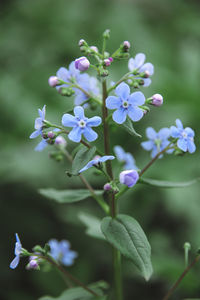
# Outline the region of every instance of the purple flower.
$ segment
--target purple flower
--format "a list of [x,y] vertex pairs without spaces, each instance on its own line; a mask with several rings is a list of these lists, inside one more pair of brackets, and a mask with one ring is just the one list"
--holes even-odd
[[38,270],[40,269],[39,264],[39,263],[41,260],[41,259],[37,257],[39,256],[30,256],[29,258],[29,262],[27,266],[26,265],[26,269],[30,270],[31,269]]
[[18,265],[20,260],[20,256],[22,248],[22,245],[19,238],[18,234],[16,232],[15,237],[16,235],[15,251],[15,257],[10,264],[10,268],[13,269],[15,269]]
[[129,153],[125,152],[121,146],[115,146],[114,149],[114,151],[118,160],[119,161],[124,163],[124,170],[138,169],[138,168],[135,164],[135,160],[133,156]]
[[62,124],[67,127],[74,127],[71,131],[68,136],[69,139],[75,142],[79,142],[81,141],[82,133],[86,139],[90,142],[96,140],[98,136],[96,132],[91,129],[91,127],[95,127],[99,126],[101,122],[101,118],[97,116],[90,118],[85,117],[84,113],[84,109],[80,106],[75,106],[74,111],[75,116],[73,116],[69,114],[64,114],[62,118]]
[[42,110],[38,109],[38,112],[40,117],[35,119],[35,124],[34,128],[36,129],[30,136],[31,139],[35,138],[42,134],[43,122],[45,120],[46,106],[47,105],[44,105]]
[[84,167],[78,172],[81,173],[94,166],[98,166],[99,164],[104,162],[108,160],[112,160],[116,158],[113,156],[105,156],[101,157],[97,156],[95,158],[87,163],[85,167]]
[[112,188],[110,184],[111,183],[106,183],[103,187],[104,190],[106,191],[110,191]]
[[121,183],[129,187],[133,187],[137,182],[139,178],[138,172],[135,170],[124,170],[126,171],[122,171],[119,176],[120,183]]
[[[149,139],[150,140],[141,143],[141,145],[144,149],[148,151],[152,151],[151,154],[152,159],[154,157],[161,151],[169,145],[171,143],[167,140],[170,136],[170,129],[168,128],[163,128],[157,133],[152,127],[148,127],[146,130],[146,134]],[[170,149],[165,152],[167,153],[171,153],[175,150],[174,149]],[[159,158],[160,158],[164,155],[160,155]]]
[[[145,54],[141,53],[139,53],[134,57],[136,58],[130,58],[128,63],[128,67],[130,71],[132,71],[136,70],[140,73],[145,73],[149,75],[150,76],[154,74],[154,66],[150,63],[144,63],[146,58]],[[150,85],[151,83],[151,79],[149,78],[143,78],[139,77],[136,79],[143,79],[144,83],[144,85],[142,86],[146,87]]]
[[109,96],[106,100],[106,107],[109,109],[116,109],[112,116],[114,121],[119,124],[121,124],[125,122],[127,115],[131,118],[132,121],[138,121],[142,118],[144,114],[142,109],[139,106],[143,105],[145,102],[145,98],[142,92],[137,92],[130,94],[130,89],[128,85],[126,83],[122,82],[115,90],[115,94],[116,93],[118,97],[114,96]]
[[70,266],[74,263],[74,259],[78,256],[77,252],[70,250],[70,244],[67,240],[63,240],[59,242],[55,239],[51,239],[48,243],[49,244],[51,249],[50,254],[55,260],[61,263],[66,266]]
[[85,56],[81,57],[75,60],[75,68],[81,71],[85,71],[89,68],[90,64],[89,60],[85,57],[83,57]]
[[179,119],[176,119],[176,126],[178,127],[172,126],[171,127],[171,136],[178,139],[177,144],[178,148],[185,152],[193,153],[196,151],[196,147],[194,142],[194,138],[195,134],[193,130],[189,127],[186,127],[184,130],[182,123]]

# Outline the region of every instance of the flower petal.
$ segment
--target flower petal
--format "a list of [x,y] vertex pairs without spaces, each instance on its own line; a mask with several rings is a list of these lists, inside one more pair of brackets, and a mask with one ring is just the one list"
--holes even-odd
[[134,58],[130,58],[128,62],[128,68],[131,72],[132,71],[137,68],[135,66],[135,62]]
[[115,109],[119,108],[122,102],[120,98],[115,96],[109,96],[106,100],[106,107],[109,109]]
[[149,139],[154,140],[157,138],[157,134],[155,130],[151,127],[148,127],[146,130],[146,135]]
[[143,87],[147,87],[151,84],[152,80],[149,78],[143,78],[143,82],[144,81]]
[[132,121],[136,121],[135,122],[140,120],[143,116],[144,115],[143,110],[136,106],[129,106],[128,111],[128,115],[131,119]]
[[144,149],[148,151],[152,150],[154,145],[153,141],[144,141],[146,142],[142,142],[141,145]]
[[185,152],[187,151],[187,141],[182,138],[183,139],[179,139],[177,143],[178,148]]
[[162,128],[158,133],[158,138],[162,139],[161,140],[169,138],[170,134],[170,129],[168,128]]
[[[153,158],[158,154],[158,150],[156,146],[155,144],[151,153],[151,157]],[[160,159],[162,156],[159,156]]]
[[48,145],[47,141],[43,139],[39,144],[38,142],[38,144],[35,148],[34,150],[39,152],[43,151],[44,148],[48,146]]
[[93,166],[98,163],[98,160],[91,160],[91,161],[87,163],[85,167],[83,167],[80,171],[79,169],[79,173],[81,173],[85,171]]
[[128,112],[127,109],[125,109],[121,107],[115,111],[112,116],[113,119],[116,123],[120,124],[124,123],[126,119],[127,113]]
[[178,128],[179,129],[183,129],[183,125],[180,119],[176,119],[176,124]]
[[83,107],[79,106],[76,106],[74,109],[74,113],[75,117],[81,119],[85,119],[84,111]]
[[88,119],[87,121],[87,125],[91,127],[96,127],[100,125],[102,121],[101,117],[95,116],[93,117]]
[[187,142],[187,146],[189,153],[194,153],[196,151],[196,147],[193,141],[189,139]]
[[80,142],[82,133],[82,129],[78,126],[77,126],[73,128],[68,135],[68,138],[73,141],[76,142]]
[[37,130],[41,129],[43,125],[43,121],[42,118],[36,118],[35,120],[35,124],[34,128]]
[[172,126],[170,127],[171,135],[173,138],[177,138],[180,137],[181,133],[180,135],[180,130],[176,127],[174,126]]
[[32,134],[31,134],[29,138],[32,139],[36,138],[37,137],[41,134],[41,131],[39,130],[34,131]]
[[137,68],[137,69],[141,67],[144,63],[146,57],[145,54],[141,53],[138,53],[135,57],[135,68]]
[[194,137],[195,136],[194,129],[193,131],[190,127],[186,127],[185,130],[185,131],[188,135],[190,137]]
[[68,81],[68,76],[69,72],[66,68],[62,67],[60,68],[59,69],[56,74],[56,76],[66,82]]
[[83,131],[83,134],[86,139],[90,142],[91,142],[97,139],[98,135],[94,130],[87,126],[86,126]]
[[72,127],[76,126],[78,122],[76,118],[73,116],[69,114],[64,114],[62,118],[62,124],[66,127]]
[[145,102],[145,97],[143,93],[141,92],[135,92],[131,94],[128,100],[129,103],[133,105],[143,105]]
[[99,158],[99,162],[103,163],[104,162],[108,160],[112,160],[116,158],[113,156],[104,156]]
[[115,146],[114,149],[114,151],[118,160],[121,161],[125,161],[125,157],[126,153],[125,152],[121,146]]
[[119,84],[115,90],[115,92],[117,95],[118,96],[123,100],[127,100],[130,94],[130,88],[128,84],[127,86],[127,84],[123,82]]
[[18,254],[12,261],[10,264],[10,268],[13,269],[14,269],[18,266],[20,258],[20,257]]
[[150,76],[154,74],[154,68],[153,64],[149,63],[145,63],[140,69],[139,71],[142,72],[148,71]]

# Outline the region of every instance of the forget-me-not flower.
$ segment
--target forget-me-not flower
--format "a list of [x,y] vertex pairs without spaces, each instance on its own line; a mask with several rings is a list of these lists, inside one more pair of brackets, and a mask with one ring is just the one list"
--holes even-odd
[[[59,68],[59,69],[56,74],[57,78],[62,80],[66,82],[78,82],[79,80],[79,78],[81,78],[85,76],[85,74],[80,74],[80,72],[79,70],[75,68],[75,63],[76,62],[72,61],[69,66],[69,69],[68,69],[64,67]],[[62,87],[69,87],[69,85],[67,84],[63,84],[56,87],[58,90]]]
[[105,156],[101,157],[97,156],[95,158],[87,163],[85,167],[84,167],[78,172],[81,173],[94,166],[98,166],[99,164],[107,161],[108,160],[112,160],[116,158],[113,156]]
[[125,152],[121,146],[116,146],[114,147],[114,151],[116,155],[116,156],[119,161],[124,163],[124,167],[123,165],[124,170],[128,170],[135,169],[137,170],[138,168],[135,164],[135,160],[133,156],[132,157],[131,153]]
[[[82,77],[79,77],[78,84],[82,89],[92,96],[93,95],[98,96],[100,91],[97,84],[98,82],[96,78],[88,75],[89,74],[83,74],[86,76]],[[75,96],[74,101],[75,105],[80,105],[88,99],[88,97],[84,92],[77,88],[75,90]]]
[[186,127],[184,130],[182,122],[178,119],[176,119],[176,126],[178,127],[172,126],[171,127],[171,136],[178,139],[177,144],[178,148],[185,152],[194,153],[196,149],[195,143],[194,142],[194,138],[195,134],[193,130],[189,127]]
[[15,251],[15,257],[10,264],[10,268],[13,269],[14,269],[18,266],[20,259],[20,254],[22,249],[22,245],[18,235],[16,232],[15,237],[16,235]]
[[128,85],[126,83],[122,82],[123,83],[119,84],[115,90],[115,92],[118,97],[114,96],[109,96],[106,100],[106,107],[109,109],[116,109],[112,116],[113,119],[116,123],[121,124],[125,122],[126,120],[127,115],[129,116],[132,121],[138,121],[142,118],[144,114],[142,109],[139,106],[143,105],[145,102],[145,98],[142,92],[135,92],[131,94],[130,93],[130,89]]
[[91,142],[97,139],[98,135],[97,134],[91,127],[95,127],[99,126],[101,122],[101,118],[97,116],[90,118],[85,117],[83,107],[77,105],[74,109],[74,113],[75,117],[69,114],[64,114],[62,118],[62,124],[67,127],[73,127],[73,128],[68,135],[69,139],[75,142],[79,142],[81,141],[82,133],[86,139],[90,142]]
[[137,171],[135,170],[125,170],[120,173],[119,178],[120,183],[121,183],[129,187],[133,187],[137,182],[139,178],[139,175]]
[[[146,72],[149,76],[153,75],[154,71],[154,66],[150,63],[144,63],[146,58],[145,54],[141,53],[139,53],[134,57],[136,58],[130,58],[128,62],[128,67],[130,71],[132,71],[136,70],[140,73]],[[151,79],[149,78],[145,78],[137,77],[137,79],[141,79],[144,81],[144,85],[142,86],[146,87],[150,85],[151,83]]]
[[[146,130],[146,134],[149,140],[141,143],[141,145],[144,149],[148,151],[152,151],[151,154],[151,156],[152,158],[156,156],[156,155],[170,144],[170,141],[167,139],[170,137],[171,133],[169,128],[163,128],[157,133],[152,127],[148,127]],[[167,153],[171,153],[175,150],[174,149],[170,149],[165,152]],[[161,155],[158,157],[160,158],[163,156]]]
[[57,261],[61,263],[66,266],[70,266],[74,263],[74,259],[78,256],[77,252],[70,250],[70,243],[66,240],[58,241],[55,239],[51,239],[48,243],[50,247],[50,255]]
[[35,119],[35,124],[34,128],[36,129],[30,136],[31,139],[38,137],[40,135],[42,135],[43,122],[45,120],[46,106],[47,105],[44,105],[42,110],[40,109],[38,109],[39,117]]

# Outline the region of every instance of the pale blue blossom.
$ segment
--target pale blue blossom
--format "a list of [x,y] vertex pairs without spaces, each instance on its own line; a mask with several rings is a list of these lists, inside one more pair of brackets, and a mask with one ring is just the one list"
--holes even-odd
[[70,250],[70,243],[66,240],[58,241],[55,239],[51,239],[48,243],[50,247],[50,252],[49,254],[57,261],[61,263],[66,266],[70,266],[74,263],[74,259],[78,256],[77,252]]
[[84,167],[78,172],[81,173],[94,166],[97,166],[102,163],[107,161],[108,160],[112,160],[116,158],[113,156],[105,156],[101,157],[97,156],[95,158],[87,163],[85,167]]
[[22,251],[22,246],[21,242],[17,233],[14,235],[16,236],[15,251],[15,257],[10,264],[10,268],[13,269],[14,269],[18,266],[20,259],[21,249]]
[[135,163],[135,160],[131,153],[127,152],[124,151],[122,147],[117,145],[117,146],[114,147],[114,151],[118,160],[119,161],[123,163],[124,164],[123,167],[124,170],[128,170],[135,169],[137,170],[138,168]]

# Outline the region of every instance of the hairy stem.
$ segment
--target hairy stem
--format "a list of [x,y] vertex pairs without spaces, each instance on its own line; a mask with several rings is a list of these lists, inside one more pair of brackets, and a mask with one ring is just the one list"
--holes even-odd
[[178,286],[186,275],[195,264],[199,261],[200,257],[200,255],[198,255],[192,262],[183,272],[175,283],[171,288],[163,299],[164,300],[168,300]]
[[[121,255],[119,251],[115,248],[113,246],[112,250],[113,256],[113,262],[114,282],[115,296],[115,300],[123,300],[122,289],[121,266]],[[109,129],[107,120],[108,116],[108,112],[106,106],[107,91],[106,80],[104,80],[102,84],[102,91],[103,89],[102,98],[102,104],[103,102],[102,111],[103,122],[104,134],[104,149],[105,155],[109,155],[110,154],[109,133]],[[115,218],[117,214],[117,205],[114,192],[110,196],[110,214],[112,218]],[[110,178],[113,180],[113,175],[111,161],[108,160],[106,163],[106,170]]]

